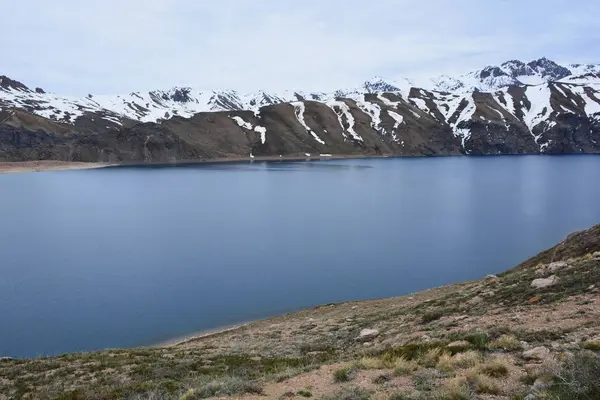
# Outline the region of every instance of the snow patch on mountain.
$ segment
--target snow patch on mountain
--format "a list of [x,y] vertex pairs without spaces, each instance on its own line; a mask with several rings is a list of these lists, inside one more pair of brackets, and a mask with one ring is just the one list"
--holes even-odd
[[[351,135],[354,140],[360,141],[364,141],[364,139],[354,131],[355,120],[351,112],[349,106],[345,102],[336,100],[329,100],[325,103],[338,115],[338,120],[342,129],[342,132],[347,131]],[[347,129],[344,127],[343,118],[346,118],[347,123],[349,125]],[[344,138],[347,136],[343,134]]]
[[306,131],[310,133],[316,141],[324,145],[325,143],[306,123],[304,118],[305,108],[305,104],[302,102],[294,102],[290,104],[294,107],[295,114],[297,119],[300,123],[306,130]]

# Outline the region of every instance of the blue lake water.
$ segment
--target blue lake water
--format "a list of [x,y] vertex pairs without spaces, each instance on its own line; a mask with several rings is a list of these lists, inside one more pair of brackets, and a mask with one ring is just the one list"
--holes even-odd
[[328,302],[393,296],[501,272],[563,239],[569,233],[600,222],[600,156],[518,156],[514,157],[474,157],[340,160],[302,162],[214,164],[172,168],[123,168],[0,175],[0,356],[27,357],[105,348],[147,345],[202,330],[269,316]]

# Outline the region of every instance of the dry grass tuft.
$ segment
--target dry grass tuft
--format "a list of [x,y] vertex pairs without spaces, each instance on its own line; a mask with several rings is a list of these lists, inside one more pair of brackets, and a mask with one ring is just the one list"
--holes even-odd
[[498,356],[487,362],[479,366],[479,371],[484,374],[490,377],[495,378],[505,377],[509,375],[511,366],[512,367],[513,363],[506,357],[502,357]]
[[397,376],[402,376],[410,374],[419,368],[418,364],[414,361],[401,357],[395,360],[394,365],[394,374]]
[[521,343],[518,338],[512,335],[502,335],[495,341],[490,345],[491,348],[504,350],[509,351],[517,351],[523,348]]
[[439,359],[443,352],[441,348],[434,348],[429,350],[420,356],[418,360],[419,364],[427,368],[435,367]]
[[365,370],[369,370],[386,369],[386,363],[381,359],[373,357],[363,357],[355,363],[355,368]]
[[481,362],[482,358],[481,354],[478,352],[473,350],[462,353],[456,354],[452,359],[452,363],[455,368],[459,368],[461,369],[475,367]]

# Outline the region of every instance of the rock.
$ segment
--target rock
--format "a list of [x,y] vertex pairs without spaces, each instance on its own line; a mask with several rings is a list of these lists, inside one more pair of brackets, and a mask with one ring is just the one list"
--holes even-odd
[[558,282],[558,278],[554,275],[551,276],[547,278],[536,279],[531,282],[531,287],[534,288],[539,289],[548,287],[554,285]]
[[363,342],[369,342],[376,338],[380,334],[379,330],[375,329],[362,329],[358,337],[357,336],[356,341]]
[[467,304],[471,305],[475,305],[480,303],[484,300],[481,297],[477,296],[474,297],[468,301],[467,300]]
[[545,382],[539,379],[537,379],[534,383],[533,385],[533,389],[537,391],[543,390],[544,389],[548,387],[548,384]]
[[566,262],[562,261],[557,261],[559,262],[553,262],[549,264],[547,268],[550,272],[554,273],[562,269],[567,268],[568,268],[568,264]]
[[528,350],[524,351],[522,354],[523,358],[527,360],[544,360],[549,358],[550,354],[550,353],[549,349],[543,346],[541,346]]
[[374,344],[371,342],[364,342],[363,345],[365,347],[370,347]]
[[0,362],[6,362],[11,361],[14,359],[11,357],[0,357]]
[[355,310],[359,308],[359,307],[355,305],[356,306],[351,307],[352,310]]
[[470,345],[469,341],[461,340],[460,341],[456,341],[449,344],[446,347],[450,349],[459,349],[468,348]]
[[534,394],[529,394],[523,399],[526,400],[537,400],[538,398],[538,396]]
[[422,335],[420,339],[423,341],[427,342],[431,341],[431,337],[427,335]]
[[491,280],[496,281],[500,279],[498,276],[491,274],[485,277],[486,280]]
[[596,288],[595,285],[591,285],[588,287],[588,291],[589,289],[590,291]]
[[540,302],[541,301],[541,297],[539,296],[535,296],[526,301],[530,304],[535,304]]

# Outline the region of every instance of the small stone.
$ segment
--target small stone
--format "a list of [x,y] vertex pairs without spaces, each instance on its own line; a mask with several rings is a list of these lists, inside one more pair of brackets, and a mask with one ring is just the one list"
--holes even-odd
[[427,335],[422,335],[424,336],[421,336],[420,340],[421,338],[421,340],[426,342],[431,341],[431,337]]
[[371,342],[364,342],[363,345],[365,347],[370,347],[374,344]]
[[590,285],[588,288],[588,290],[591,290],[595,289],[596,286],[594,285]]
[[376,338],[380,334],[379,330],[375,329],[363,329],[355,340],[361,342],[369,342]]
[[526,360],[544,360],[550,357],[550,353],[549,349],[543,346],[541,346],[528,350],[524,351],[522,355]]
[[449,344],[446,347],[450,349],[455,349],[468,348],[470,345],[469,341],[461,340],[460,341],[456,341]]
[[543,390],[544,389],[548,387],[548,384],[545,382],[539,379],[537,379],[534,383],[533,385],[533,389],[537,391]]
[[557,261],[559,262],[553,262],[549,264],[547,268],[550,272],[554,273],[560,270],[568,267],[568,265],[566,262],[562,261]]
[[531,287],[539,289],[548,287],[554,285],[558,282],[558,278],[554,275],[551,276],[547,278],[538,279],[532,280]]
[[356,306],[351,307],[352,310],[354,310],[358,309],[358,306],[354,305]]
[[490,274],[485,277],[486,280],[499,280],[500,278],[498,276],[491,274]]
[[468,301],[467,300],[467,304],[471,305],[475,305],[480,303],[484,300],[481,297],[477,296],[474,297]]

